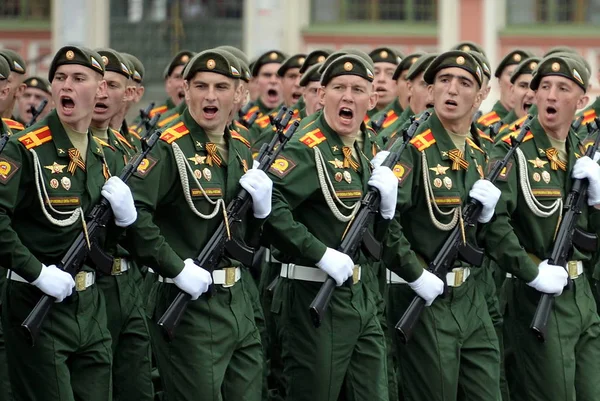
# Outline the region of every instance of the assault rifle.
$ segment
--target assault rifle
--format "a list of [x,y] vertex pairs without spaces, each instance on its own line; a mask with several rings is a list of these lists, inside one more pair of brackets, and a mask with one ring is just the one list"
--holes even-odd
[[[568,271],[567,264],[574,245],[583,250],[590,252],[597,252],[597,236],[587,233],[576,227],[577,221],[585,206],[585,200],[589,184],[589,180],[579,179],[574,179],[569,193],[563,207],[563,214],[548,262],[548,264],[562,266]],[[539,341],[545,342],[548,321],[554,302],[554,295],[542,293],[530,326]],[[588,126],[588,139],[596,135],[593,143],[587,149],[585,155],[593,159],[600,143],[600,133],[598,127],[600,127],[600,118],[595,117],[595,128],[590,128],[591,122]],[[569,279],[568,288],[572,285],[571,279]]]
[[[110,204],[106,198],[102,197],[101,201],[93,207],[86,221],[86,228],[77,237],[57,266],[73,276],[75,276],[82,266],[89,255],[92,243],[96,241],[96,237],[113,217],[113,213]],[[25,330],[26,335],[31,345],[34,346],[44,321],[55,301],[54,297],[44,294],[26,318],[21,325]],[[147,156],[162,134],[161,130],[156,130],[148,137],[142,141],[142,146],[144,150],[136,156],[125,166],[120,175],[121,180],[126,183],[133,173],[136,172],[141,163]]]
[[375,120],[371,121],[370,125],[371,127],[375,132],[375,133],[379,133],[380,129],[381,129],[384,122],[387,116],[387,113],[381,113],[381,115]]
[[39,116],[48,103],[48,99],[43,99],[40,103],[37,108],[32,105],[31,107],[30,105],[30,111],[32,115],[32,117],[28,123],[24,126],[27,128],[33,125],[37,120]]
[[494,139],[498,134],[503,124],[504,123],[500,120],[493,124],[489,127],[489,134],[490,138]]
[[[475,266],[480,266],[483,261],[483,252],[467,243],[464,237],[464,226],[475,226],[483,208],[482,203],[470,197],[462,210],[463,224],[457,224],[438,252],[435,258],[428,266],[428,270],[440,278],[446,283],[445,276],[459,256],[467,262]],[[416,295],[395,327],[403,344],[407,343],[425,307],[425,300]],[[530,129],[530,124],[533,118],[530,114],[524,122],[518,135],[512,138],[511,147],[503,159],[495,164],[486,179],[493,183],[508,163]]]
[[[381,255],[381,244],[374,239],[368,230],[379,210],[381,199],[381,195],[377,189],[371,187],[361,202],[359,210],[354,218],[350,223],[340,245],[337,250],[353,258],[358,254],[359,248],[362,245],[365,249],[374,259],[379,260]],[[328,276],[310,305],[309,309],[313,324],[316,328],[320,327],[322,318],[329,304],[335,288],[336,283],[334,279]],[[400,145],[396,151],[392,152],[387,156],[382,165],[392,169],[396,164],[412,138],[419,127],[430,117],[431,113],[426,110],[419,119],[414,119],[408,128],[403,132],[404,142]],[[350,286],[352,282],[350,278],[345,284]]]
[[[140,109],[139,112],[140,117],[140,121],[136,128],[135,129],[136,133],[141,136],[142,129],[146,129],[147,132],[150,131],[150,127],[147,123],[151,120],[150,113],[151,111],[154,107],[155,103],[151,102],[146,108],[147,109]],[[159,117],[157,118],[160,118],[160,114],[156,113]]]
[[[227,207],[226,212],[226,219],[222,221],[194,261],[197,265],[212,273],[218,266],[225,252],[249,267],[253,262],[253,252],[230,235],[228,222],[238,222],[244,219],[248,209],[252,203],[252,198],[246,190],[241,189]],[[278,112],[278,117],[286,113],[277,125],[277,130],[269,144],[263,144],[258,157],[259,164],[258,169],[266,172],[270,168],[285,145],[292,136],[300,122],[296,122],[285,130],[294,112],[283,109]],[[162,329],[167,340],[171,341],[174,337],[174,331],[178,325],[184,313],[191,298],[189,294],[180,290],[177,296],[159,320],[158,324]],[[215,291],[212,285],[209,293]]]

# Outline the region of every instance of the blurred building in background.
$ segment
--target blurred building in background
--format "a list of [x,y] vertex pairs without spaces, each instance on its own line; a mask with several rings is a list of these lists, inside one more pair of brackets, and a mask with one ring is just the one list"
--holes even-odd
[[498,63],[502,55],[516,47],[528,49],[540,55],[552,47],[562,45],[574,47],[589,61],[593,70],[593,95],[600,93],[596,73],[600,67],[600,36],[597,31],[600,24],[600,0],[0,0],[0,48],[10,48],[21,53],[28,62],[30,74],[46,74],[53,49],[69,43],[85,44],[91,47],[108,46],[137,55],[145,63],[150,90],[146,100],[162,100],[163,69],[172,55],[181,49],[199,50],[224,44],[242,47],[251,58],[274,47],[292,53],[323,47],[334,49],[351,46],[366,50],[382,45],[390,46],[407,53],[417,50],[442,51],[461,41],[472,41],[482,44],[493,67]]

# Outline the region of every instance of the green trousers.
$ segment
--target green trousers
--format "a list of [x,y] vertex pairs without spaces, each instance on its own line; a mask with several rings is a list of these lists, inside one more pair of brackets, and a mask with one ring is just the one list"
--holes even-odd
[[511,398],[516,401],[547,401],[600,400],[600,381],[597,376],[600,371],[600,320],[597,313],[595,300],[588,279],[583,276],[573,280],[573,290],[565,289],[561,295],[555,298],[554,306],[549,320],[546,339],[543,344],[533,335],[529,327],[540,296],[538,292],[520,280],[514,279],[507,280],[512,289],[508,292],[508,313],[505,317],[511,330],[507,330],[514,353],[518,378],[515,391],[511,392]]
[[369,286],[359,282],[350,288],[345,286],[336,288],[320,327],[315,329],[309,316],[308,307],[320,288],[321,283],[286,279],[281,279],[273,299],[272,311],[280,315],[278,319],[278,332],[281,343],[287,401],[335,401],[339,399],[379,401],[388,401],[385,340],[377,313],[377,305]]
[[132,264],[131,269],[120,275],[101,277],[96,284],[102,290],[106,304],[108,326],[112,339],[113,363],[113,401],[119,401],[133,400],[140,401],[152,401],[154,397],[151,376],[151,356],[150,339],[140,289],[134,276],[136,267]]
[[[449,288],[445,297],[438,297],[430,307],[426,307],[414,329],[412,336],[407,344],[397,343],[399,374],[403,399],[414,401],[454,401],[458,399],[473,401],[497,401],[501,399],[499,384],[500,355],[497,336],[489,314],[485,298],[474,279],[471,277],[459,287]],[[390,286],[389,297],[393,304],[393,310],[390,306],[390,320],[396,324],[416,294],[405,284],[395,284]]]
[[112,360],[111,337],[107,327],[106,310],[102,292],[94,285],[72,296],[61,303],[54,304],[45,321],[34,348],[28,343],[20,325],[43,294],[37,288],[25,283],[9,281],[3,298],[2,319],[5,336],[10,379],[15,401],[108,401],[112,400],[111,366]]
[[156,322],[168,307],[179,291],[175,284],[158,283],[151,289],[149,309],[153,318],[150,324],[152,342],[166,397],[169,401],[261,401],[263,375],[263,355],[259,332],[256,325],[252,303],[244,280],[240,280],[233,287],[225,288],[220,285],[215,285],[215,294],[209,297],[206,293],[195,301],[190,302],[175,332],[175,338],[171,343],[166,340]]

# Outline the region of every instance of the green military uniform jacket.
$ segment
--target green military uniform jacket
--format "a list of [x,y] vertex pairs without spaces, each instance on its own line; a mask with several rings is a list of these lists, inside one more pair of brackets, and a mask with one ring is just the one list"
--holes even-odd
[[21,123],[15,120],[7,118],[2,118],[0,122],[2,126],[2,132],[4,132],[8,134],[8,135],[12,135],[21,131],[25,129],[24,125]]
[[[221,167],[209,154],[207,149],[208,137],[186,109],[183,114],[165,131],[147,159],[129,181],[138,211],[137,222],[128,230],[133,244],[132,251],[143,265],[147,265],[163,276],[172,278],[178,275],[183,268],[183,259],[197,257],[216,228],[223,220],[223,214],[221,209],[210,219],[203,218],[194,213],[189,203],[200,213],[208,216],[216,207],[211,203],[223,199],[227,205],[240,189],[239,180],[253,163],[248,140],[236,132],[226,129],[225,136],[228,149],[228,157],[225,161],[220,155]],[[246,222],[236,229],[237,223],[231,230],[243,237],[248,231],[248,236],[257,235],[263,221],[255,219],[250,208]],[[189,183],[189,188],[184,192],[174,150],[178,146],[182,153],[182,162],[189,164],[183,176]],[[239,266],[239,262],[223,257],[220,267]],[[201,188],[195,183],[195,178],[200,182]],[[254,229],[247,231],[246,226]]]
[[[360,160],[354,160],[359,166],[357,171],[344,164],[343,143],[340,138],[328,125],[323,114],[319,113],[314,120],[295,133],[270,169],[269,174],[274,183],[272,212],[264,228],[265,239],[278,250],[274,254],[277,260],[309,266],[314,266],[321,259],[327,247],[338,248],[348,223],[339,221],[325,201],[323,190],[337,198],[347,206],[357,204],[365,194],[371,171],[370,159],[373,157],[376,146],[365,126],[360,129],[364,139],[362,149],[357,149]],[[356,263],[365,263],[366,257],[361,253]],[[377,227],[378,232],[385,231],[387,224],[381,224]],[[349,211],[338,205],[342,214],[349,215]],[[317,166],[322,166],[323,175],[319,178]],[[382,222],[378,213],[376,224]]]
[[[400,162],[392,169],[399,181],[398,205],[395,220],[396,224],[392,226],[391,233],[386,240],[383,259],[389,269],[393,271],[409,282],[416,280],[427,266],[435,257],[438,251],[451,232],[437,228],[431,215],[441,224],[448,224],[452,219],[449,215],[443,216],[436,210],[436,206],[444,213],[451,213],[462,208],[468,198],[469,191],[475,182],[483,177],[487,159],[479,137],[471,130],[473,138],[466,139],[464,154],[460,163],[451,161],[451,156],[457,149],[435,113],[421,126],[401,156]],[[465,227],[467,241],[474,246],[479,242],[478,229],[471,227]],[[402,141],[397,141],[391,149],[392,152],[401,145]],[[458,265],[469,266],[457,260]]]
[[478,119],[476,123],[478,128],[484,131],[488,127],[498,121],[503,120],[509,112],[502,104],[499,99],[494,105],[491,111],[485,114]]
[[161,117],[157,125],[160,128],[164,128],[170,126],[183,112],[187,108],[187,104],[184,99],[180,104],[173,108],[164,112]]
[[[155,117],[153,116],[158,113],[162,114],[160,118],[162,119],[164,114],[168,111],[175,108],[176,106],[170,97],[166,99],[164,103],[157,106],[152,109],[149,114],[150,118]],[[134,121],[132,127],[132,128],[136,129],[141,121],[141,117],[139,115]]]
[[407,106],[393,121],[384,128],[382,124],[382,129],[377,135],[376,141],[381,148],[389,148],[391,143],[404,126],[406,121],[409,121],[411,116],[415,114],[410,107],[411,106]]
[[403,109],[399,102],[398,98],[396,98],[382,110],[374,114],[370,121],[371,122],[378,120],[383,114],[385,117],[378,133],[389,127],[391,125],[396,122],[399,117],[403,112]]
[[587,107],[579,113],[578,112],[578,116],[583,115],[584,117],[583,121],[582,122],[582,126],[589,123],[593,122],[595,118],[599,115],[600,115],[600,97],[597,97],[591,105]]
[[536,105],[532,105],[530,109],[528,110],[528,114],[520,118],[510,121],[507,119],[500,129],[499,133],[493,138],[495,142],[498,142],[504,138],[508,134],[514,131],[519,130],[521,126],[526,119],[530,115],[536,116],[538,113]]
[[[530,282],[538,275],[538,262],[549,257],[554,241],[554,234],[559,222],[559,212],[557,211],[548,217],[537,217],[526,201],[523,193],[529,193],[545,206],[551,205],[559,199],[564,201],[570,190],[572,182],[571,172],[576,160],[582,153],[582,142],[572,130],[568,135],[567,144],[568,159],[565,172],[559,168],[554,170],[547,154],[551,144],[537,118],[531,123],[531,130],[519,148],[524,157],[522,161],[515,155],[498,179],[495,185],[502,190],[502,196],[496,207],[496,218],[485,228],[486,248],[493,259],[507,271],[526,282]],[[588,232],[600,234],[600,210],[585,206],[578,220],[577,226]],[[509,134],[497,142],[490,155],[490,159],[502,159],[509,148]],[[588,262],[592,255],[575,248],[571,259]],[[521,181],[521,175],[528,179],[531,190]],[[534,255],[534,261],[528,254]]]
[[141,151],[141,138],[137,131],[132,128],[128,126],[127,121],[124,119],[121,125],[119,132],[128,142],[134,149],[137,152]]
[[[118,173],[117,159],[113,151],[108,147],[104,147],[89,134],[89,142],[84,172],[79,166],[69,172],[70,162],[69,149],[74,148],[67,135],[57,115],[56,111],[52,111],[49,115],[31,127],[11,138],[0,158],[0,227],[1,235],[0,265],[10,269],[30,282],[37,278],[41,270],[41,263],[48,265],[58,263],[65,252],[82,230],[81,219],[77,219],[74,224],[63,227],[51,223],[44,210],[56,219],[64,220],[67,216],[58,214],[48,208],[48,203],[56,210],[62,212],[72,212],[78,208],[82,209],[84,218],[94,205],[99,202],[101,189],[109,175],[109,171]],[[32,150],[36,153],[40,168],[40,179],[37,184],[44,185],[49,197],[40,202],[40,192],[36,187],[35,169],[36,165]],[[107,237],[118,236],[121,231],[111,220],[108,229]]]

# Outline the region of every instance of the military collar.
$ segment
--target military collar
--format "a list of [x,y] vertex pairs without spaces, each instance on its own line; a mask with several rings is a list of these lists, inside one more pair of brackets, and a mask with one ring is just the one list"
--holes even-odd
[[183,111],[187,109],[187,104],[185,100],[185,98],[180,104],[176,106],[173,110],[179,114],[183,114]]
[[[339,155],[343,156],[343,152],[342,150],[345,145],[341,138],[339,134],[332,129],[328,124],[325,117],[325,113],[321,113],[318,118],[318,123],[321,130],[327,139],[326,143],[330,150],[333,155]],[[358,150],[362,157],[362,158],[366,158],[367,163],[370,159],[365,157],[365,152],[369,150],[368,148],[370,141],[366,131],[366,127],[363,121],[360,126],[360,131],[363,136],[363,148]]]
[[168,110],[175,108],[176,106],[172,100],[169,96],[165,102],[165,106],[167,107],[167,111]]
[[[57,155],[64,158],[69,158],[68,151],[69,149],[74,147],[69,138],[57,114],[56,110],[52,110],[47,117],[47,123],[52,134],[52,142],[55,146]],[[88,147],[92,152],[94,154],[103,158],[104,155],[100,145],[93,139],[88,128]]]
[[514,109],[507,113],[507,115],[503,118],[502,119],[502,124],[509,124],[515,121],[520,118],[516,115],[516,113],[514,110]]
[[402,111],[399,115],[399,119],[404,122],[405,121],[409,120],[411,116],[415,115],[410,106],[409,104],[407,107],[407,108]]
[[[397,96],[388,107],[388,112],[391,108],[392,111],[393,109],[397,116],[402,114],[404,110],[400,104],[399,102],[399,98]],[[410,109],[410,106],[407,106],[407,109]]]
[[281,104],[272,109],[267,108],[267,106],[261,101],[260,96],[259,96],[256,101],[256,104],[254,105],[258,106],[259,110],[263,115],[267,115],[274,111],[279,110],[281,106]]
[[495,111],[496,113],[500,118],[500,119],[504,119],[509,112],[503,105],[499,99],[494,105],[492,109],[492,111]]
[[[533,135],[533,141],[535,145],[537,154],[547,159],[545,150],[553,146],[552,145],[547,134],[539,121],[538,117],[533,119],[531,126],[531,132]],[[568,159],[567,166],[573,166],[575,161],[575,151],[578,155],[580,151],[576,146],[579,141],[575,133],[570,128],[566,143],[566,149],[569,161]]]
[[[206,151],[205,144],[208,142],[210,142],[208,136],[205,131],[192,117],[187,107],[182,114],[182,120],[186,128],[188,129],[190,137],[193,142],[194,148],[197,151]],[[231,135],[230,128],[227,124],[224,131],[226,147],[229,147],[230,143]]]
[[[443,160],[450,160],[449,151],[457,148],[439,119],[436,113],[433,113],[429,120],[430,128],[434,135],[437,147]],[[465,142],[465,153],[466,155],[469,148]]]

